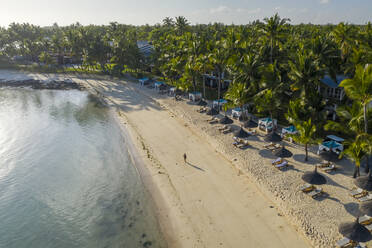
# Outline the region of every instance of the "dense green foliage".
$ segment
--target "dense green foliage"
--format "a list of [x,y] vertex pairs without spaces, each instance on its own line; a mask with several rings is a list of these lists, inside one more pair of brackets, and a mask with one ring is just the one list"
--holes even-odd
[[[358,149],[362,149],[368,156],[372,153],[366,144],[370,141],[371,114],[367,107],[371,100],[372,66],[367,65],[372,62],[372,24],[354,25],[343,23],[336,25],[291,25],[289,19],[282,19],[277,14],[272,17],[245,25],[203,24],[191,26],[185,17],[165,18],[161,24],[140,26],[132,26],[115,23],[105,26],[83,26],[78,23],[65,27],[59,27],[56,23],[51,27],[40,27],[28,24],[12,24],[7,28],[0,28],[0,64],[14,63],[21,58],[24,63],[30,63],[49,68],[63,68],[67,70],[100,72],[115,75],[120,75],[128,72],[135,76],[146,74],[151,77],[157,77],[183,90],[201,90],[204,96],[213,89],[206,90],[203,74],[212,73],[216,76],[218,84],[215,97],[221,98],[226,91],[220,86],[225,79],[231,79],[232,83],[225,96],[229,101],[229,106],[243,106],[250,103],[250,112],[263,116],[269,115],[283,123],[291,122],[304,132],[311,129],[311,135],[301,134],[303,141],[314,134],[321,135],[328,131],[337,132],[348,139],[351,145],[345,154],[363,154]],[[337,102],[338,120],[329,122],[326,117],[329,111],[326,106],[332,104],[332,100],[326,101],[319,92],[320,81],[326,74],[336,81],[336,76],[341,74],[349,77],[342,84],[347,96],[342,102]],[[148,40],[154,47],[151,57],[147,57],[142,54],[137,46],[138,40]],[[74,66],[64,66],[66,55]],[[301,143],[308,144],[312,143],[307,139]]]

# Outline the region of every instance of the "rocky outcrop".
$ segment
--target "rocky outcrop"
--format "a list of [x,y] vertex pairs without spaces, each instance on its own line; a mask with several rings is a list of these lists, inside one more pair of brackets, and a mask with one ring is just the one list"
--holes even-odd
[[34,89],[42,89],[63,90],[68,90],[73,89],[82,90],[85,88],[84,87],[77,83],[72,81],[73,80],[58,81],[54,80],[48,81],[33,79],[27,79],[25,80],[0,80],[0,87],[30,87]]

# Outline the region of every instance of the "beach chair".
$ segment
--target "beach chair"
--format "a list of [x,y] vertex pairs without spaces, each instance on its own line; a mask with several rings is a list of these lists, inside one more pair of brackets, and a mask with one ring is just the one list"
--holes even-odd
[[311,191],[306,193],[305,191],[305,193],[309,196],[313,198],[315,198],[321,195],[322,193],[323,195],[323,189],[321,188],[316,188]]
[[281,145],[280,144],[276,144],[272,146],[267,148],[268,149],[272,151],[274,151],[281,148]]
[[350,193],[351,196],[357,199],[365,196],[369,193],[368,192],[362,189],[358,188],[354,188]]
[[224,125],[217,128],[220,132],[221,131],[227,128],[229,126],[226,125]]
[[274,167],[280,170],[288,166],[288,161],[286,161],[284,160],[283,162],[279,164],[275,164]]
[[300,187],[300,190],[303,192],[307,192],[311,191],[315,189],[314,185],[308,184],[308,183]]
[[233,145],[237,147],[239,145],[243,142],[242,141],[240,138],[234,137],[233,138],[234,140]]
[[348,238],[345,237],[340,240],[336,242],[337,247],[344,248],[355,247],[359,244],[357,242],[353,241]]
[[264,145],[264,148],[271,150],[275,149],[275,144],[271,142],[269,143]]
[[280,158],[280,157],[276,159],[271,162],[273,166],[274,165],[281,164],[283,162],[283,158]]
[[205,107],[203,107],[201,108],[197,110],[195,110],[199,113],[203,113],[207,111],[208,109]]
[[326,171],[324,172],[330,173],[332,171],[336,170],[336,166],[333,164],[328,165],[330,166],[325,167],[321,167],[321,170]]
[[359,217],[359,222],[360,224],[365,226],[370,225],[372,224],[372,217],[368,216],[369,215],[366,215]]
[[247,133],[251,135],[256,135],[257,133],[255,129],[251,130],[252,129],[248,129]]
[[240,144],[237,145],[238,148],[243,149],[247,148],[249,145],[249,144],[248,140],[241,140]]
[[218,123],[219,119],[217,118],[214,119],[210,121],[209,120],[209,124],[214,124]]
[[365,196],[357,199],[361,202],[366,202],[372,200],[372,195],[371,194],[368,194]]
[[371,233],[372,229],[372,224],[368,224],[370,225],[365,225],[365,226]]
[[216,121],[218,122],[218,118],[216,117],[212,117],[211,119],[207,119],[207,122],[209,123],[213,122],[212,123]]
[[231,127],[229,126],[227,126],[227,128],[223,130],[222,131],[223,134],[226,134],[232,131]]
[[324,160],[318,164],[318,166],[319,168],[324,167],[326,167],[332,164],[332,162],[325,160]]

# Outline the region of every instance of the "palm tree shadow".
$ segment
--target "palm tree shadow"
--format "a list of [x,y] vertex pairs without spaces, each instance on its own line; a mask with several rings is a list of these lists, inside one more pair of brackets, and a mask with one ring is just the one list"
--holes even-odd
[[191,162],[186,162],[186,164],[194,168],[202,171],[205,172],[205,170],[204,169],[190,163]]

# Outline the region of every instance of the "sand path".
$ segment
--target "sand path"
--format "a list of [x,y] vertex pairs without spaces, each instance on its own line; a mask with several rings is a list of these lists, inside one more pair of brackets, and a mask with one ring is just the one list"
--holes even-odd
[[[238,172],[228,160],[218,153],[199,135],[182,120],[160,106],[150,98],[143,94],[133,85],[106,81],[86,80],[108,98],[111,103],[117,107],[125,114],[126,120],[134,131],[142,137],[142,146],[150,147],[151,155],[157,162],[158,166],[150,172],[168,206],[160,207],[160,212],[169,219],[166,221],[170,226],[162,228],[174,228],[170,247],[309,247],[308,242],[296,232],[293,226],[280,214],[271,201],[264,196],[257,187],[244,176],[239,176]],[[185,152],[188,156],[188,163],[184,163],[182,156]],[[147,159],[143,152],[143,158]]]

